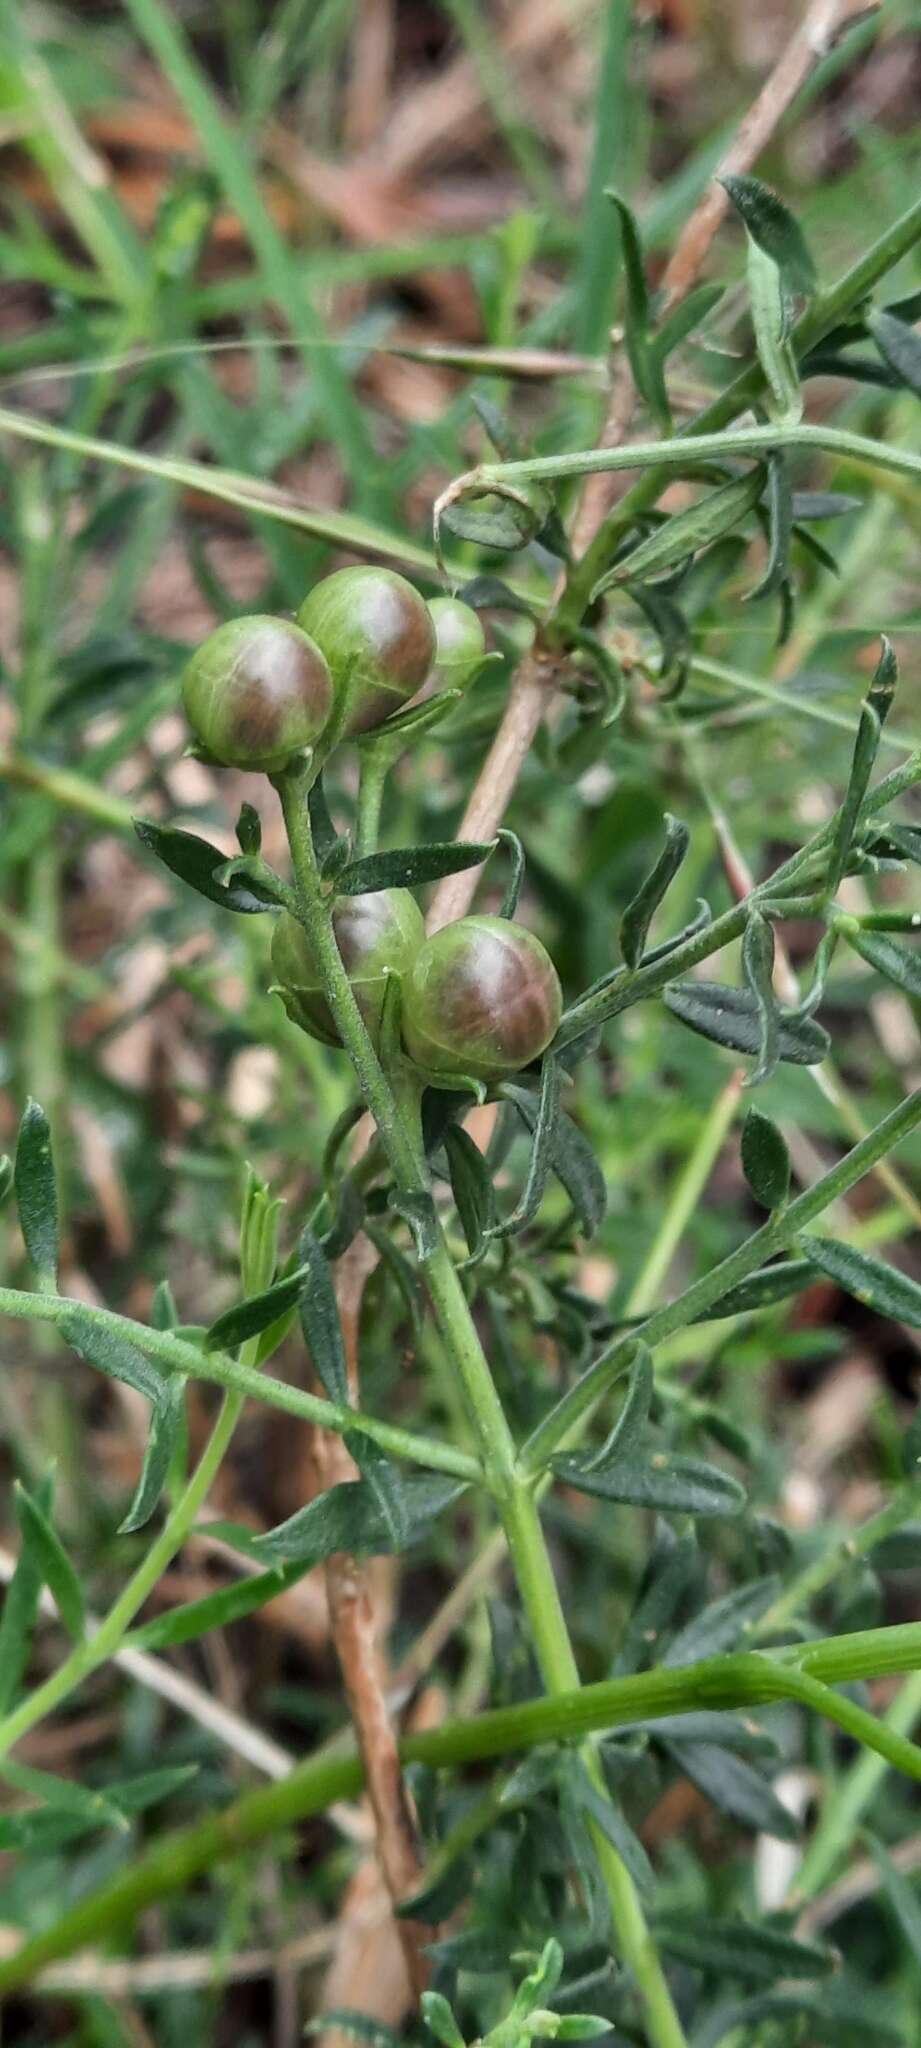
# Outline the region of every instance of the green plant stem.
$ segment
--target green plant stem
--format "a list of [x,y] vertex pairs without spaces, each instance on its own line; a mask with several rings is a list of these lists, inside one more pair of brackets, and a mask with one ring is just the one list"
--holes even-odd
[[[906,1670],[921,1673],[921,1624],[909,1624],[799,1645],[782,1655],[749,1652],[602,1682],[497,1709],[406,1738],[400,1745],[401,1761],[442,1769],[488,1760],[550,1742],[565,1741],[702,1708],[733,1710],[793,1698],[839,1720],[840,1696],[829,1691],[828,1678],[841,1682]],[[280,1781],[245,1793],[221,1813],[171,1833],[0,1964],[0,1992],[9,1992],[32,1981],[44,1966],[124,1927],[150,1904],[182,1888],[217,1863],[361,1790],[362,1766],[356,1755],[333,1754],[330,1744]],[[921,1780],[921,1752],[871,1716],[861,1716],[860,1738],[883,1742],[889,1760]]]
[[360,776],[357,808],[355,853],[358,858],[376,852],[379,840],[380,817],[387,774],[391,763],[386,752],[372,745],[362,750],[360,762]]
[[[327,1001],[401,1191],[430,1201],[429,1217],[419,1244],[419,1261],[442,1338],[461,1385],[486,1478],[495,1497],[545,1685],[551,1696],[578,1687],[578,1672],[533,1490],[517,1470],[515,1447],[470,1310],[430,1197],[428,1169],[416,1136],[372,1046],[341,960],[312,844],[304,771],[297,767],[276,778],[288,836],[302,920],[320,972]],[[631,1875],[604,1833],[591,1823],[619,1945],[641,1995],[652,2048],[685,2048],[684,2036]],[[597,1760],[590,1749],[584,1761],[599,1790],[605,1791]]]
[[500,484],[551,481],[630,469],[683,469],[712,458],[766,454],[780,448],[822,450],[874,468],[889,469],[909,476],[921,476],[921,457],[915,452],[835,428],[779,421],[713,433],[685,433],[673,439],[608,448],[599,448],[505,462],[481,464],[458,482],[485,493]]
[[915,1089],[811,1188],[800,1194],[786,1209],[775,1213],[761,1229],[670,1303],[651,1314],[644,1323],[610,1343],[539,1426],[523,1448],[520,1459],[522,1469],[536,1474],[577,1423],[588,1414],[617,1373],[617,1354],[639,1336],[652,1349],[665,1338],[696,1320],[705,1320],[706,1312],[726,1293],[785,1247],[833,1202],[844,1194],[921,1122],[921,1090]]
[[811,1602],[832,1580],[842,1564],[864,1556],[908,1519],[919,1500],[919,1482],[915,1481],[900,1487],[886,1505],[862,1524],[855,1532],[837,1536],[817,1558],[794,1578],[772,1603],[755,1625],[754,1636],[761,1638],[777,1633],[809,1606]]
[[[826,1802],[795,1881],[792,1902],[798,1903],[816,1895],[832,1875],[836,1863],[852,1842],[861,1817],[876,1793],[886,1762],[877,1751],[859,1755]],[[885,1726],[895,1736],[905,1738],[921,1716],[921,1672],[913,1672],[896,1695],[885,1716]]]
[[631,1318],[649,1313],[668,1272],[680,1241],[699,1202],[733,1120],[741,1094],[741,1077],[735,1074],[720,1093],[704,1121],[682,1172],[673,1190],[658,1232],[628,1297],[624,1313]]

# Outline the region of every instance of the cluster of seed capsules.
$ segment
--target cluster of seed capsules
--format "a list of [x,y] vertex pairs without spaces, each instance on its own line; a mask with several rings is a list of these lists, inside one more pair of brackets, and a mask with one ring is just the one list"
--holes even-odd
[[[205,754],[220,765],[278,775],[333,728],[345,740],[379,726],[405,706],[425,684],[462,686],[481,664],[486,645],[481,622],[473,608],[452,597],[426,601],[404,577],[383,568],[356,567],[337,571],[313,587],[293,622],[269,616],[238,617],[218,628],[193,655],[183,677],[183,704],[190,724]],[[563,1006],[558,976],[541,942],[522,926],[502,918],[472,914],[427,937],[421,911],[408,889],[386,888],[369,894],[337,897],[332,908],[333,929],[369,1037],[379,1048],[388,980],[400,977],[403,1050],[431,1078],[464,1074],[489,1084],[532,1064],[555,1036]],[[272,946],[272,968],[290,1016],[310,1035],[334,1046],[340,1042],[306,932],[294,917],[283,910],[276,923]]]

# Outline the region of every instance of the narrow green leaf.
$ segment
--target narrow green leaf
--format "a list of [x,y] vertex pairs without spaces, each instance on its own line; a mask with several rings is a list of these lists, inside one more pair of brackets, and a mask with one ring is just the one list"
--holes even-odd
[[[752,991],[704,981],[672,983],[663,993],[663,999],[670,1012],[690,1028],[716,1043],[747,1054],[755,1054],[761,1051],[761,1008]],[[779,1059],[796,1064],[814,1065],[825,1059],[830,1047],[829,1035],[811,1019],[781,1015],[778,1033]]]
[[385,724],[354,736],[361,752],[374,752],[386,759],[395,758],[412,743],[439,724],[465,695],[467,690],[486,665],[491,665],[501,658],[493,654],[485,654],[466,680],[465,687],[447,687],[439,690],[437,694],[387,719]]
[[846,870],[855,830],[878,750],[882,726],[890,709],[898,679],[898,664],[887,636],[881,638],[882,651],[867,696],[861,709],[847,789],[838,817],[828,863],[827,886],[829,896],[834,894]]
[[744,1491],[737,1481],[716,1467],[699,1460],[666,1452],[647,1453],[643,1462],[610,1464],[600,1471],[588,1466],[578,1457],[561,1454],[550,1460],[557,1479],[583,1493],[643,1508],[703,1517],[736,1515],[746,1503]]
[[652,868],[622,915],[619,932],[621,950],[627,966],[632,969],[638,966],[643,956],[648,932],[654,915],[685,859],[690,841],[688,829],[667,812],[664,819],[666,835],[665,845]]
[[14,1182],[21,1229],[28,1256],[35,1271],[39,1292],[54,1293],[57,1287],[58,1229],[56,1183],[49,1121],[40,1105],[30,1098],[20,1122],[14,1170]]
[[128,1340],[97,1324],[87,1312],[77,1307],[59,1325],[62,1338],[84,1359],[107,1376],[130,1386],[156,1406],[164,1396],[166,1378],[138,1348]]
[[233,1305],[214,1321],[206,1333],[203,1349],[207,1352],[231,1349],[267,1329],[296,1305],[310,1275],[310,1266],[302,1265],[259,1295]]
[[867,1829],[865,1838],[881,1877],[883,1890],[898,1924],[900,1930],[917,1965],[921,1965],[921,1905],[909,1881],[897,1867],[881,1841]]
[[318,863],[322,864],[338,841],[339,836],[328,806],[323,778],[320,774],[312,784],[307,796],[307,807],[311,830],[311,836]]
[[653,1872],[646,1851],[620,1811],[592,1782],[581,1759],[573,1757],[571,1764],[575,1795],[582,1810],[587,1813],[614,1847],[643,1897],[650,1897],[654,1888]]
[[329,1263],[318,1241],[309,1227],[305,1227],[300,1242],[302,1284],[299,1299],[300,1320],[315,1370],[329,1398],[343,1406],[351,1405],[346,1357],[334,1286]]
[[133,822],[137,839],[172,872],[207,899],[229,910],[246,914],[260,913],[277,907],[277,898],[249,878],[222,884],[217,879],[219,872],[227,866],[227,855],[196,835],[177,828],[158,825],[152,821],[136,818]]
[[699,1611],[673,1639],[662,1661],[665,1667],[677,1668],[720,1655],[735,1648],[745,1637],[777,1597],[780,1582],[774,1573],[743,1586],[734,1588]]
[[429,2029],[435,2036],[442,2048],[465,2048],[464,2040],[447,1999],[442,1994],[429,1990],[423,1992],[421,2000],[422,2015]]
[[[381,1509],[368,1482],[364,1479],[334,1486],[276,1528],[252,1542],[252,1553],[263,1559],[317,1563],[342,1550],[361,1555],[390,1553],[391,1539]],[[429,1533],[432,1521],[465,1490],[462,1485],[430,1475],[410,1474],[404,1482],[408,1502],[409,1532],[412,1540]]]
[[698,1569],[699,1553],[694,1535],[676,1536],[668,1524],[658,1524],[654,1545],[648,1557],[639,1596],[631,1614],[611,1670],[611,1676],[629,1675],[648,1664],[658,1661],[658,1647],[662,1636],[674,1619],[683,1603]]
[[152,1410],[147,1443],[138,1487],[127,1514],[119,1528],[119,1534],[131,1533],[145,1526],[155,1511],[168,1476],[185,1421],[185,1381],[177,1374],[165,1382],[162,1396]]
[[760,600],[776,593],[791,581],[790,554],[793,525],[793,498],[788,457],[783,451],[772,451],[768,457],[767,505],[769,538],[769,556],[765,571],[758,583],[748,594],[747,602]]
[[82,1785],[77,1779],[65,1778],[6,1757],[0,1760],[0,1779],[27,1797],[40,1800],[53,1812],[83,1817],[97,1824],[114,1825],[123,1830],[127,1827],[124,1816],[110,1800],[108,1789],[98,1790]]
[[437,1214],[431,1195],[425,1190],[409,1190],[393,1189],[388,1198],[388,1206],[407,1223],[411,1232],[418,1258],[423,1261],[430,1257],[437,1244],[438,1238]]
[[631,582],[627,587],[631,598],[647,619],[660,644],[660,666],[658,685],[666,701],[672,701],[680,695],[687,679],[693,652],[693,645],[689,623],[680,608],[666,592],[658,586]]
[[82,1640],[85,1629],[85,1606],[80,1582],[49,1517],[34,1496],[29,1494],[20,1482],[15,1482],[14,1493],[16,1512],[24,1542],[30,1546],[43,1579],[52,1595],[65,1628],[75,1641]]
[[[595,1234],[606,1214],[607,1204],[606,1184],[595,1154],[576,1124],[560,1108],[554,1122],[551,1149],[551,1168],[569,1196],[582,1232],[589,1238]],[[533,1092],[514,1084],[505,1084],[502,1095],[512,1102],[529,1130],[535,1133],[540,1105]]]
[[671,431],[671,413],[663,373],[664,355],[654,345],[651,334],[650,303],[642,248],[635,218],[628,204],[614,191],[609,188],[606,194],[617,210],[621,231],[621,243],[626,285],[625,341],[628,358],[637,390],[646,403],[662,433],[667,434]]
[[788,1299],[808,1286],[816,1278],[817,1268],[810,1258],[790,1259],[759,1269],[709,1307],[697,1320],[705,1321],[749,1313]]
[[187,1785],[199,1774],[199,1764],[191,1763],[172,1766],[164,1766],[140,1773],[126,1779],[111,1781],[103,1788],[106,1799],[125,1816],[144,1812],[159,1804]]
[[782,1134],[775,1123],[760,1111],[752,1107],[748,1112],[743,1125],[741,1140],[741,1162],[746,1179],[757,1200],[767,1209],[774,1210],[786,1201],[789,1192],[791,1169],[788,1150]]
[[753,238],[749,236],[747,271],[751,312],[758,358],[770,395],[770,409],[775,419],[784,424],[796,424],[802,416],[803,400],[798,369],[790,338],[792,323],[792,299],[780,268]]
[[561,1071],[558,1061],[548,1052],[543,1061],[532,1147],[525,1184],[520,1198],[513,1210],[491,1233],[497,1236],[510,1235],[526,1227],[538,1213],[553,1164],[557,1126],[560,1113]]
[[880,310],[869,316],[868,325],[882,357],[887,366],[896,373],[901,383],[921,397],[921,339],[913,326],[894,315],[891,311]]
[[809,1233],[800,1237],[799,1244],[811,1262],[855,1299],[881,1315],[921,1329],[921,1285],[891,1265],[845,1243]]
[[14,1174],[13,1163],[7,1154],[2,1154],[0,1158],[0,1208],[2,1208],[12,1192],[14,1184]]
[[666,316],[653,339],[653,347],[663,365],[671,353],[692,333],[701,326],[723,296],[725,288],[717,284],[707,284],[695,288]]
[[350,863],[339,876],[337,886],[340,894],[351,895],[369,893],[393,887],[412,888],[482,864],[494,850],[497,842],[493,840],[485,843],[447,842],[396,849],[369,855]]
[[735,528],[760,499],[764,488],[765,468],[759,463],[742,478],[736,478],[710,492],[687,510],[674,514],[606,571],[598,581],[591,594],[593,602],[609,588],[630,584],[642,583],[681,563]]
[[648,1421],[653,1391],[653,1376],[652,1357],[648,1347],[639,1339],[629,1348],[633,1353],[625,1399],[617,1418],[604,1444],[584,1459],[583,1470],[600,1472],[639,1457],[640,1445]]
[[[0,1716],[4,1716],[14,1703],[28,1664],[32,1638],[40,1608],[40,1598],[44,1581],[42,1569],[34,1545],[24,1538],[14,1570],[6,1591],[0,1616]],[[49,1473],[37,1484],[36,1495],[39,1507],[46,1516],[50,1516],[53,1496],[53,1474]]]
[[885,933],[861,928],[847,931],[848,941],[857,953],[874,969],[903,993],[917,1000],[921,998],[921,957],[911,947],[899,945]]
[[513,919],[516,912],[525,870],[525,853],[519,836],[507,828],[501,828],[497,834],[497,840],[507,851],[510,857],[510,873],[499,909],[498,913],[502,918]]
[[496,1217],[494,1190],[487,1162],[469,1134],[459,1124],[450,1124],[445,1135],[445,1146],[453,1195],[470,1254],[473,1258],[481,1251],[495,1225]]
[[152,1328],[162,1331],[175,1330],[179,1323],[179,1317],[169,1280],[164,1278],[157,1285],[152,1298],[150,1312],[150,1320]]
[[132,1647],[159,1651],[195,1640],[215,1629],[231,1625],[257,1611],[294,1585],[312,1566],[309,1556],[288,1565],[279,1565],[240,1579],[217,1591],[159,1614],[132,1630],[127,1640]]
[[670,1754],[683,1773],[716,1807],[747,1828],[788,1841],[798,1840],[800,1830],[796,1819],[780,1801],[764,1777],[743,1758],[724,1748],[704,1743],[684,1743],[671,1739],[667,1745]]
[[236,828],[236,834],[241,851],[245,854],[258,856],[261,850],[262,838],[262,826],[259,814],[251,804],[244,802],[241,807]]
[[355,1461],[370,1492],[387,1534],[389,1548],[398,1555],[409,1542],[412,1524],[412,1510],[409,1478],[369,1437],[358,1431],[346,1432],[343,1440]]
[[743,973],[757,1013],[759,1038],[757,1065],[744,1084],[749,1088],[759,1085],[771,1077],[782,1056],[780,1048],[781,1024],[780,1011],[773,985],[773,968],[775,948],[774,930],[771,922],[753,910],[747,920],[741,948]]
[[824,1945],[803,1941],[771,1925],[684,1913],[680,1915],[656,1914],[653,1920],[654,1936],[666,1953],[719,1979],[772,1986],[784,1978],[820,1979],[832,1973],[838,1965],[836,1951]]

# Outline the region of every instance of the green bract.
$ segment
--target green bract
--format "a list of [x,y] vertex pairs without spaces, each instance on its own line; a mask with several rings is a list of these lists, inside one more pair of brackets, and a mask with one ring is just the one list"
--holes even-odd
[[429,673],[435,653],[435,630],[427,605],[413,586],[396,572],[371,566],[345,568],[320,581],[310,592],[298,612],[298,624],[315,640],[328,662],[337,690],[349,689],[350,705],[344,731],[353,734],[377,725],[402,707],[419,689]]
[[[410,892],[396,888],[337,899],[333,911],[333,926],[337,943],[369,1035],[377,1046],[388,976],[407,973],[425,938],[424,918]],[[312,1036],[334,1046],[340,1042],[304,930],[294,917],[284,911],[276,922],[271,949],[272,968],[289,1017]]]
[[223,765],[267,772],[278,772],[300,751],[312,745],[322,732],[332,710],[333,688],[329,667],[319,647],[295,624],[269,616],[255,615],[229,621],[214,631],[191,658],[181,679],[185,713],[197,738],[212,757]]
[[435,628],[436,650],[432,673],[437,682],[446,686],[463,686],[482,661],[486,650],[485,632],[480,617],[472,608],[461,600],[449,597],[439,597],[430,601],[428,609]]
[[442,929],[426,942],[416,957],[403,989],[403,1036],[408,1051],[417,1064],[433,1073],[464,1073],[480,1080],[497,1079],[529,1065],[548,1045],[558,1029],[562,1010],[562,994],[555,968],[541,942],[524,928],[499,917],[474,915]]

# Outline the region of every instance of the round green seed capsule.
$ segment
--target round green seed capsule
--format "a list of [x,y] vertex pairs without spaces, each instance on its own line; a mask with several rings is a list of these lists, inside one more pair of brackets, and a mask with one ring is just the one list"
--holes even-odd
[[333,687],[329,667],[320,649],[298,625],[268,616],[255,615],[231,620],[216,629],[190,659],[182,679],[183,704],[191,728],[207,752],[223,765],[272,773],[282,770],[297,753],[313,744],[322,732],[333,706]]
[[477,1079],[495,1080],[526,1067],[547,1047],[557,1031],[562,1012],[562,992],[554,966],[541,942],[526,929],[503,918],[475,915],[443,928],[426,941],[414,961],[403,990],[402,1024],[405,1047],[415,1063],[431,1072],[467,1074]]
[[408,581],[389,569],[355,566],[336,571],[313,587],[299,610],[297,623],[314,639],[327,659],[337,690],[348,688],[351,706],[345,728],[347,735],[369,730],[402,708],[427,678],[435,652],[435,628],[424,600]]
[[429,602],[428,608],[435,627],[436,650],[432,673],[435,680],[443,687],[463,687],[482,661],[486,651],[486,641],[483,625],[477,612],[461,600],[449,597],[438,597]]
[[[338,897],[333,908],[333,930],[356,1000],[373,1043],[378,1046],[387,982],[392,975],[405,976],[425,939],[424,919],[412,895],[404,889],[389,889],[361,895]],[[330,1045],[339,1045],[339,1036],[325,996],[306,933],[294,917],[283,911],[275,923],[271,951],[272,968],[290,1018],[311,1035]]]

